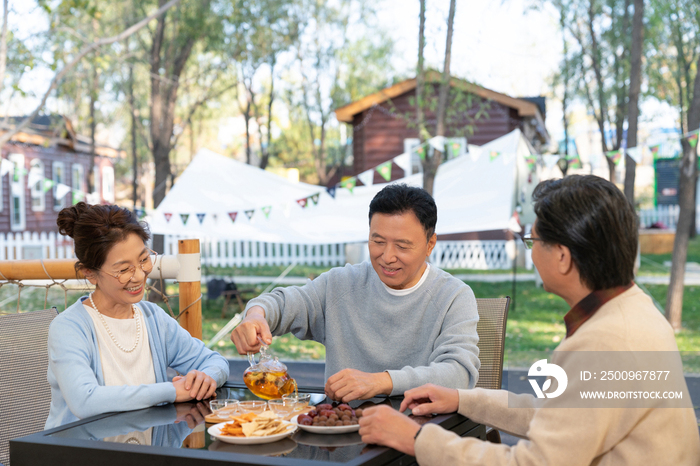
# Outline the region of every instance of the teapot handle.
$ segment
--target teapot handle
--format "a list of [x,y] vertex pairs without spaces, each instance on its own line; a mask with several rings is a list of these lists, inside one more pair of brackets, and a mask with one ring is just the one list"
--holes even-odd
[[249,363],[251,367],[256,365],[258,364],[255,360],[255,355],[256,353],[251,352],[247,352],[247,355]]
[[[267,346],[259,335],[257,338],[261,345],[260,347],[260,351],[261,357],[267,355],[268,345]],[[248,360],[250,365],[253,366],[258,364],[259,363],[255,361],[255,353],[251,352],[247,352]]]

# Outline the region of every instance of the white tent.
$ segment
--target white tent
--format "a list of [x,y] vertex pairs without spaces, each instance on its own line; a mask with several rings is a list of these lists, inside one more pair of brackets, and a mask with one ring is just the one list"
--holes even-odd
[[[355,187],[352,193],[347,189],[338,187],[334,198],[327,193],[324,187],[292,182],[265,171],[203,149],[198,153],[149,220],[152,233],[274,242],[310,244],[348,243],[366,241],[368,236],[368,212],[370,200],[387,184]],[[444,163],[440,166],[435,180],[434,197],[438,206],[437,234],[444,234],[508,229],[517,197],[527,196],[536,183],[531,177],[529,184],[525,158],[533,153],[518,129],[508,134],[481,147],[470,146],[470,153]],[[422,186],[422,174],[415,174],[396,181],[415,186]],[[309,204],[304,208],[298,201],[304,199]],[[309,198],[318,194],[316,204]],[[253,214],[249,219],[246,211]]]

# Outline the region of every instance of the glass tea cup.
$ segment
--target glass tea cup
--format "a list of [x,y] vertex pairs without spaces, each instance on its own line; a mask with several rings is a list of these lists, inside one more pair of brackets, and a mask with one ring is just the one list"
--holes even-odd
[[209,401],[209,406],[213,414],[219,417],[223,418],[227,418],[231,415],[237,414],[238,410],[238,405],[239,401],[235,399],[217,399]]
[[267,402],[262,400],[247,400],[245,401],[239,401],[238,406],[239,410],[243,413],[249,413],[260,414],[266,410],[267,406]]
[[284,419],[291,415],[295,410],[295,404],[292,400],[278,399],[274,399],[272,400],[268,400],[268,405],[271,411],[272,411],[280,418]]
[[282,399],[293,406],[293,411],[300,411],[305,409],[308,407],[310,399],[310,394],[305,394],[299,393],[297,394],[283,395]]

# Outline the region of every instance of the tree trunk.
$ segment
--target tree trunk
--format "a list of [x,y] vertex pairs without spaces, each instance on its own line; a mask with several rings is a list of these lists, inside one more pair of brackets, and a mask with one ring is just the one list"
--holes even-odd
[[[99,76],[95,61],[92,66],[92,80],[90,94],[90,106],[89,110],[90,116],[90,136],[91,140],[90,145],[90,164],[87,178],[88,182],[87,191],[89,193],[93,192],[94,180],[93,172],[94,173],[96,150],[96,142],[95,140],[96,126],[95,105],[98,97],[99,89]],[[97,58],[97,53],[95,55]]]
[[[676,331],[680,331],[682,324],[682,312],[684,288],[684,278],[690,232],[691,214],[695,201],[695,196],[697,161],[697,149],[690,146],[686,138],[681,141],[683,149],[679,177],[679,218],[676,230],[672,259],[671,273],[666,304],[666,317]],[[692,99],[688,113],[688,128],[691,132],[700,126],[700,73],[696,73]],[[700,70],[700,55],[697,65]]]
[[425,77],[424,62],[425,34],[425,20],[426,0],[420,0],[420,16],[419,37],[418,58],[416,78],[416,97],[415,101],[416,109],[416,124],[419,139],[421,143],[425,140],[425,123],[423,110],[424,86]]
[[8,0],[3,0],[3,21],[2,30],[0,34],[0,93],[2,90],[6,71],[7,49],[8,16]]
[[137,127],[135,107],[134,91],[133,86],[134,82],[133,73],[133,64],[129,69],[129,75],[128,88],[130,108],[131,118],[131,141],[132,163],[132,169],[133,173],[132,186],[133,208],[135,213],[137,207],[138,195],[138,168],[137,145]]
[[[439,89],[437,115],[436,136],[445,136],[445,124],[447,104],[447,100],[451,84],[450,70],[451,60],[451,50],[454,20],[456,5],[456,0],[451,0],[448,18],[446,41],[445,56],[442,76]],[[443,151],[435,150],[432,156],[427,153],[423,165],[423,188],[431,195],[433,194],[434,182],[439,167],[442,161]]]
[[[633,28],[632,36],[629,98],[627,148],[637,147],[638,143],[637,138],[639,110],[638,104],[641,87],[642,65],[642,55],[644,35],[643,25],[644,9],[644,0],[635,0],[634,5]],[[625,156],[626,169],[624,187],[624,192],[626,197],[633,206],[635,205],[634,188],[636,173],[636,162],[628,155]]]

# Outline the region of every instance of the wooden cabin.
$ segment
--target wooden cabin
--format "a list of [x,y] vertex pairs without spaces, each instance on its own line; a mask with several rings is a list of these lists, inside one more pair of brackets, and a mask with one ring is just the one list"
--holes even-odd
[[[114,159],[121,154],[118,150],[98,144],[92,154],[90,139],[76,134],[69,119],[63,116],[46,115],[37,117],[32,123],[16,134],[1,148],[0,177],[0,233],[19,232],[55,232],[58,211],[81,200],[93,203],[114,203]],[[11,117],[7,119],[0,119],[0,134],[13,129],[24,117]]]
[[[344,169],[345,176],[354,176],[412,149],[419,143],[418,132],[415,126],[415,100],[416,78],[400,82],[335,110],[337,121],[353,125],[352,136],[353,164],[351,173]],[[452,77],[450,82],[451,88],[451,97],[469,94],[471,101],[448,98],[448,111],[451,115],[446,124],[446,137],[461,140],[466,144],[482,145],[519,128],[536,151],[540,152],[550,141],[545,125],[544,97],[526,98],[515,98],[482,87],[464,80]],[[438,91],[441,74],[434,71],[426,72],[426,100],[433,100],[424,107],[436,107]],[[425,118],[429,132],[435,135],[436,117],[434,110],[425,109]],[[392,172],[392,180],[404,177],[403,170],[394,165]],[[413,157],[414,173],[421,169],[418,157],[415,153]],[[375,173],[375,183],[385,182],[380,175]],[[337,183],[337,179],[331,180],[331,184]]]

